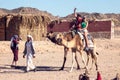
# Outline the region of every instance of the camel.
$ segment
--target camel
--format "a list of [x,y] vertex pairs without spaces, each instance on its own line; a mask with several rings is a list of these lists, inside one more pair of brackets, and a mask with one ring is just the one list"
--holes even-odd
[[63,34],[59,33],[55,35],[53,34],[55,33],[48,33],[47,36],[51,41],[59,45],[65,46],[64,47],[64,59],[63,64],[60,70],[63,70],[65,65],[67,53],[69,50],[70,49],[71,49],[73,54],[71,55],[73,56],[72,59],[72,66],[70,70],[70,72],[72,72],[74,64],[74,61],[76,61],[77,65],[77,69],[81,69],[80,68],[77,58],[76,52],[77,50],[80,54],[82,58],[82,62],[84,63],[86,69],[89,69],[87,67],[89,60],[90,54],[92,58],[92,63],[91,70],[94,62],[95,62],[96,70],[98,70],[97,60],[97,56],[96,53],[98,52],[95,52],[95,46],[94,49],[89,49],[89,51],[86,51],[88,58],[87,57],[87,62],[86,64],[83,56],[83,51],[84,47],[82,41],[82,40],[77,33],[73,38],[72,32],[67,32],[69,33]]

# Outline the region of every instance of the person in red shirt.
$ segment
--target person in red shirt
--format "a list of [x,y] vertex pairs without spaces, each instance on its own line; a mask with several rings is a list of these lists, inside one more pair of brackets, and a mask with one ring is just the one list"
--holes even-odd
[[[76,18],[75,22],[74,22],[74,24],[72,28],[73,29],[73,32],[72,32],[74,36],[75,34],[79,34],[81,37],[83,39],[84,36],[85,42],[87,43],[85,44],[85,50],[88,50],[88,48],[89,46],[88,46],[88,39],[87,39],[87,34],[88,34],[87,27],[88,27],[88,23],[87,23],[86,18],[81,16],[81,15],[76,13],[76,8],[74,9],[74,15]],[[81,34],[83,34],[81,35]],[[82,36],[83,35],[83,36]]]
[[11,45],[10,46],[13,53],[13,60],[11,66],[11,67],[15,67],[17,65],[18,57],[18,49],[19,39],[18,35],[14,35],[11,39]]
[[82,18],[82,16],[81,15],[76,13],[76,7],[74,10],[74,15],[76,19],[74,22],[74,24],[71,29],[77,33],[81,28]]

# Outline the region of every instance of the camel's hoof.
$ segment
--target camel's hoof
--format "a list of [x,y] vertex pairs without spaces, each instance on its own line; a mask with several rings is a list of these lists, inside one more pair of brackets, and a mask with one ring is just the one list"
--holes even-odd
[[96,71],[98,71],[98,68],[96,68]]
[[62,67],[60,70],[59,68],[59,71],[64,70]]
[[77,68],[77,70],[80,70],[80,68]]
[[85,69],[86,69],[86,67],[82,68]]
[[68,71],[71,73],[72,71],[73,70]]
[[85,70],[85,74],[89,74],[88,75],[91,73],[87,70]]
[[77,67],[77,70],[80,70],[80,67]]

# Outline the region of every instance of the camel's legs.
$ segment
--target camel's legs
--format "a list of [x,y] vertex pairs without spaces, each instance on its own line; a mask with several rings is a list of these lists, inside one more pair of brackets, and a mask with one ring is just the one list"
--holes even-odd
[[75,58],[77,65],[77,69],[81,69],[80,68],[77,58],[77,54],[75,54]]
[[77,65],[77,69],[80,69],[79,63],[77,58],[76,49],[72,49],[72,52],[76,53],[75,54],[75,58]]
[[97,56],[94,51],[91,51],[92,61],[92,65],[90,69],[92,69],[93,65],[94,61],[95,62],[96,70],[98,70],[97,60]]
[[83,64],[84,64],[86,69],[88,70],[87,66],[86,65],[85,59],[84,59],[82,50],[79,51],[82,59]]
[[92,70],[94,61],[93,56],[92,58],[92,64],[90,70]]
[[72,72],[75,62],[75,54],[77,53],[72,52],[72,64],[70,72]]
[[90,56],[89,52],[85,52],[87,53],[87,60],[86,65],[87,67],[89,62]]
[[97,71],[98,69],[97,58],[96,54],[95,56],[94,54],[94,58],[96,69]]
[[63,70],[66,62],[67,52],[68,52],[68,48],[64,47],[64,59],[63,64],[60,70]]

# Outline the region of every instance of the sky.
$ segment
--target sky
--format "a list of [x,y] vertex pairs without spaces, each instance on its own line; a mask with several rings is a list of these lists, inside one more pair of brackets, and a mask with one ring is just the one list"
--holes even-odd
[[93,12],[102,13],[120,13],[120,0],[0,0],[0,8],[5,8],[10,10],[13,9],[21,7],[29,7],[36,8],[40,10],[49,12],[50,13],[55,16],[65,17],[66,16],[69,14],[72,14],[75,7],[76,9],[77,7],[77,12],[82,12],[95,13]]

